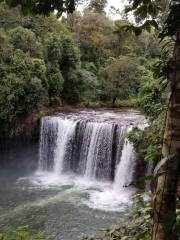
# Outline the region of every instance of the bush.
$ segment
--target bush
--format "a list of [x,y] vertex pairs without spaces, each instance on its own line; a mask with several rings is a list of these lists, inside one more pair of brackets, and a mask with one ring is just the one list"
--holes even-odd
[[[143,74],[141,78],[141,85],[139,93],[139,105],[143,111],[146,115],[153,119],[157,118],[161,112],[165,109],[167,104],[166,103],[167,95],[161,83],[161,79],[158,79],[154,78],[153,74],[154,73],[149,70],[145,69]],[[162,96],[165,94],[166,96]]]
[[47,68],[47,74],[49,89],[48,89],[50,100],[51,103],[51,100],[57,97],[58,98],[60,98],[62,93],[64,81],[64,79],[62,75],[60,70],[59,70],[58,66],[49,64]]
[[165,123],[165,112],[162,112],[159,116],[158,118],[151,122],[150,126],[146,128],[143,130],[141,130],[136,127],[128,134],[128,139],[129,137],[130,142],[132,142],[138,154],[146,161],[158,161],[161,155],[161,148],[163,132],[163,128]]
[[6,230],[2,231],[0,231],[0,240],[38,240],[43,239],[43,234],[39,232],[35,231],[37,230],[32,229],[27,226],[20,226],[22,227],[14,228],[10,228]]
[[46,67],[44,61],[40,59],[36,59],[29,56],[30,55],[21,51],[23,50],[16,50],[12,56],[10,56],[10,60],[9,65],[1,65],[0,68],[1,75],[0,84],[1,85],[0,92],[0,120],[7,121],[7,122],[12,120],[19,115],[26,114],[36,110],[39,106],[48,102],[47,97],[47,92]]
[[19,26],[11,30],[10,31],[9,33],[10,37],[10,43],[13,45],[14,49],[21,49],[24,53],[29,52],[29,54],[33,57],[37,57],[41,58],[42,56],[42,46],[41,44],[36,37],[36,35],[30,30],[21,26]]

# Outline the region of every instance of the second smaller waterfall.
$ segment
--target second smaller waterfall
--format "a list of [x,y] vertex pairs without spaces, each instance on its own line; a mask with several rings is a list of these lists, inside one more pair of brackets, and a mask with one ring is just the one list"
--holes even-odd
[[118,192],[118,191],[124,187],[127,187],[132,183],[134,175],[134,172],[136,164],[136,157],[132,144],[126,139],[125,139],[123,148],[122,153],[121,159],[117,167],[114,184],[114,190]]

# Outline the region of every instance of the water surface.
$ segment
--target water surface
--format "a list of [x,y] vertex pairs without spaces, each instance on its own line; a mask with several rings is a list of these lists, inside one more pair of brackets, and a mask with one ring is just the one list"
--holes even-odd
[[[126,181],[128,173],[132,172],[131,165],[134,166],[134,164],[127,165],[125,160],[132,155],[128,151],[132,151],[132,147],[125,142],[121,156],[124,160],[117,164],[115,171],[116,171],[114,182],[104,179],[96,179],[95,175],[91,178],[84,170],[84,175],[71,172],[55,171],[57,167],[53,170],[39,169],[38,156],[36,160],[36,171],[28,171],[23,163],[22,168],[11,167],[5,167],[0,169],[0,229],[4,229],[13,226],[28,225],[44,233],[43,239],[49,239],[49,236],[56,240],[76,240],[81,238],[83,234],[91,235],[100,233],[100,230],[118,222],[119,219],[125,219],[128,214],[132,211],[132,206],[131,195],[136,191],[133,188],[120,186],[120,183]],[[104,110],[100,111],[82,111],[75,113],[57,113],[54,117],[58,117],[72,121],[86,121],[98,124],[118,124],[122,126],[134,126],[146,124],[145,119],[137,111],[129,110],[115,113],[111,110]],[[22,158],[26,158],[25,153]],[[16,158],[14,162],[19,162]],[[28,159],[30,159],[28,150]],[[105,147],[102,151],[106,151]],[[126,173],[123,172],[123,168]],[[116,176],[118,174],[122,176]]]

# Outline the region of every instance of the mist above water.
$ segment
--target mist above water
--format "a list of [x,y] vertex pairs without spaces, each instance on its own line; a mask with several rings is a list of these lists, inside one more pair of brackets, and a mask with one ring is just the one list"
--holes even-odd
[[[144,117],[137,112],[132,110],[120,112],[114,112],[110,110],[103,110],[101,111],[81,111],[74,113],[62,113],[42,118],[39,147],[39,159],[36,165],[36,171],[32,173],[26,174],[25,167],[19,172],[14,169],[7,169],[0,173],[0,200],[1,204],[0,211],[0,228],[6,228],[10,226],[29,225],[43,231],[45,235],[44,239],[51,237],[56,240],[62,239],[69,240],[78,240],[82,234],[91,234],[114,223],[120,218],[124,219],[126,214],[131,210],[131,196],[135,193],[136,189],[130,186],[136,172],[136,155],[132,146],[128,141],[126,137],[128,131],[134,126],[144,127],[146,124]],[[25,154],[22,155],[26,158]]]
[[[41,133],[39,155],[39,166],[38,170],[44,175],[51,174],[51,179],[57,180],[60,185],[68,177],[67,184],[72,182],[69,176],[73,176],[73,185],[81,187],[83,182],[85,189],[94,182],[94,188],[101,186],[100,189],[91,191],[88,206],[93,207],[106,208],[111,211],[113,202],[116,206],[125,201],[128,202],[130,196],[135,190],[128,186],[132,183],[136,165],[136,155],[132,146],[126,138],[127,133],[131,130],[133,126],[140,126],[141,128],[146,124],[144,118],[136,112],[133,111],[116,113],[112,111],[81,111],[77,113],[61,114],[42,118],[41,125]],[[105,182],[110,187],[103,187]]]

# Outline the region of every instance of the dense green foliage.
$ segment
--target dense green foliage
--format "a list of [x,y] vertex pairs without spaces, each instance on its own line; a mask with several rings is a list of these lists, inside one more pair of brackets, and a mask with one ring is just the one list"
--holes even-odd
[[101,0],[97,1],[95,0],[91,0],[88,7],[89,10],[99,13],[105,13],[105,8],[107,4],[107,0]]
[[[91,71],[97,80],[96,88],[92,95],[95,96],[96,101],[100,101],[105,102],[106,105],[110,105],[117,106],[116,102],[120,99],[121,100],[133,98],[137,98],[138,96],[141,85],[141,80],[140,76],[145,74],[143,73],[149,69],[141,58],[146,57],[148,63],[152,61],[160,54],[160,48],[156,33],[149,33],[145,32],[140,36],[138,38],[132,33],[125,31],[122,27],[127,24],[126,20],[122,19],[114,22],[108,18],[102,9],[105,1],[99,2],[101,10],[95,9],[94,3],[92,0],[89,6],[84,11],[83,15],[78,12],[68,16],[67,19],[63,19],[63,22],[66,23],[69,29],[72,33],[75,41],[79,44],[82,64],[86,70]],[[91,5],[94,5],[93,9]],[[143,67],[144,71],[141,71]]]
[[105,99],[112,99],[112,103],[114,104],[117,98],[124,99],[128,99],[132,94],[137,95],[139,88],[139,84],[140,84],[138,80],[140,71],[139,73],[138,65],[133,57],[125,56],[119,56],[119,58],[113,59],[115,58],[109,59],[109,60],[106,64],[106,66],[101,70],[102,72],[102,97],[101,95],[102,99],[104,94]]
[[[117,99],[122,99],[137,98],[143,81],[140,77],[144,68],[143,76],[145,77],[148,67],[140,60],[145,53],[150,62],[158,52],[159,46],[157,42],[155,34],[150,34],[144,33],[145,35],[137,38],[131,33],[121,30],[121,26],[126,23],[125,19],[114,22],[107,17],[104,11],[106,1],[99,2],[99,5],[92,1],[82,16],[78,11],[66,18],[63,18],[62,22],[58,20],[52,15],[48,17],[40,16],[22,16],[19,8],[15,8],[9,9],[3,2],[0,6],[0,37],[1,41],[0,62],[0,122],[10,122],[20,116],[24,116],[45,106],[57,106],[63,103],[75,104],[82,102],[91,105],[89,102],[99,102],[101,101],[115,105]],[[148,91],[144,85],[140,95],[143,99],[142,91]]]
[[134,145],[139,156],[147,162],[150,161],[154,161],[154,165],[161,157],[161,152],[162,142],[165,126],[165,121],[167,109],[168,101],[169,85],[166,79],[168,62],[172,56],[172,50],[174,43],[168,39],[164,39],[159,45],[159,50],[161,50],[161,54],[158,55],[150,54],[151,57],[147,58],[141,57],[140,60],[141,64],[140,69],[140,85],[138,93],[138,104],[141,110],[147,117],[149,121],[149,126],[142,130],[135,127],[129,135],[129,139]]
[[[168,72],[167,66],[172,54],[175,42],[167,36],[173,36],[179,24],[179,1],[174,0],[170,7],[170,12],[165,23],[165,28],[161,35],[166,37],[163,41],[165,47],[160,46],[156,32],[150,32],[151,26],[158,27],[155,17],[162,25],[162,19],[167,13],[163,1],[157,2],[150,0],[144,1],[134,0],[132,6],[127,11],[134,11],[135,19],[139,26],[134,28],[128,21],[123,19],[114,22],[107,17],[105,13],[106,0],[95,1],[91,0],[83,15],[76,11],[73,15],[69,14],[62,21],[55,19],[54,14],[48,17],[40,16],[22,16],[16,5],[20,4],[24,13],[43,13],[47,15],[56,9],[60,15],[63,11],[73,12],[76,1],[55,1],[38,1],[16,1],[6,1],[12,7],[16,7],[10,10],[3,2],[0,6],[0,87],[0,122],[10,122],[20,116],[28,115],[44,106],[58,106],[63,103],[75,104],[80,102],[103,101],[107,106],[109,102],[114,106],[117,101],[121,100],[138,99],[137,103],[141,110],[151,121],[149,126],[143,131],[136,128],[129,134],[129,138],[136,148],[139,155],[146,161],[158,161],[161,153],[162,136],[163,136],[168,94],[168,85],[164,75]],[[101,239],[150,239],[151,219],[150,215],[151,209],[148,203],[141,202],[141,207],[137,208],[133,216],[125,223],[120,223],[117,227],[107,230]],[[24,231],[19,235],[15,239],[22,239],[24,235],[29,239],[36,239],[36,236],[28,236],[28,232]],[[4,232],[0,237],[2,239],[14,239]],[[137,39],[132,32],[125,31],[125,27],[134,31],[138,35],[142,33]],[[164,15],[159,13],[164,9]],[[149,32],[142,32],[144,28]]]
[[140,157],[142,157],[146,162],[150,161],[154,161],[156,162],[160,159],[161,155],[161,148],[163,132],[163,128],[165,120],[164,119],[164,113],[160,114],[158,118],[152,122],[151,123],[149,127],[148,127],[143,131],[137,128],[135,128],[130,132],[128,136],[130,141],[132,142],[136,149],[136,150]]
[[[96,80],[90,71],[82,68],[80,58],[79,50],[66,26],[52,16],[48,17],[39,16],[33,17],[30,16],[26,17],[22,16],[18,8],[11,10],[4,4],[0,5],[1,22],[0,37],[1,41],[0,64],[0,122],[9,122],[13,120],[17,117],[26,115],[35,111],[43,106],[58,104],[62,101],[74,104],[82,100],[81,93],[90,86],[92,89],[95,84]],[[87,87],[86,84],[86,77],[87,79]]]
[[29,228],[29,226],[20,226],[22,227],[14,228],[10,228],[3,231],[0,231],[0,240],[30,240],[41,239],[43,238],[43,234],[33,229]]
[[141,85],[139,91],[139,98],[138,100],[141,111],[147,116],[148,120],[148,125],[150,125],[143,130],[136,127],[128,134],[128,138],[133,144],[139,156],[145,163],[147,166],[149,161],[154,162],[153,165],[155,165],[161,158],[161,152],[163,137],[165,126],[165,121],[167,108],[168,90],[167,84],[164,85],[164,77],[158,77],[155,72],[155,67],[157,59],[149,64],[150,67],[142,68],[143,74],[141,77]]
[[[30,13],[35,14],[44,14],[48,15],[52,12],[57,10],[57,14],[60,15],[64,12],[73,12],[75,8],[75,0],[64,0],[66,1],[60,0],[45,0],[47,1],[40,0],[36,1],[30,0],[31,1],[15,0],[6,0],[5,2],[11,7],[21,6],[21,9],[24,14]],[[5,0],[1,0],[0,2],[4,1]]]

